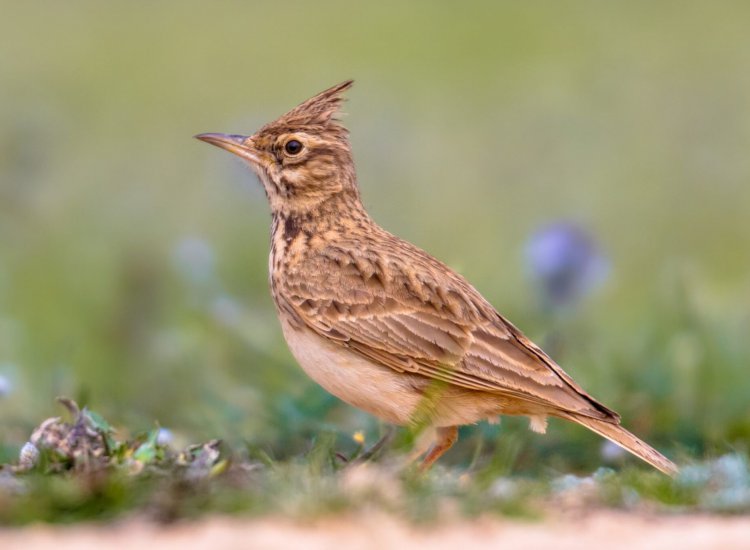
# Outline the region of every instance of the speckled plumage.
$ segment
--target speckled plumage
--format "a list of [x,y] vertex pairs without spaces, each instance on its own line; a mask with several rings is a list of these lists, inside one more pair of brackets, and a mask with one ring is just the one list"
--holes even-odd
[[312,378],[340,399],[397,425],[423,421],[437,428],[438,438],[422,464],[427,468],[456,440],[456,426],[495,418],[499,414],[526,415],[532,419],[532,429],[544,431],[548,414],[574,421],[614,441],[666,473],[673,474],[677,468],[656,451],[619,426],[619,416],[589,396],[562,369],[491,306],[464,278],[424,251],[384,230],[371,219],[361,204],[347,131],[336,118],[344,93],[353,84],[349,80],[312,98],[249,137],[206,133],[197,137],[241,156],[260,177],[273,213],[269,267],[271,289],[286,340],[295,358]]

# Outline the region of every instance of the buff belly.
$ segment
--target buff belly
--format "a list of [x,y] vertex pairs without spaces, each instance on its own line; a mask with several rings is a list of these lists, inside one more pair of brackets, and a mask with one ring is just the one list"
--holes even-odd
[[[414,421],[415,414],[424,403],[424,391],[429,384],[428,380],[420,376],[396,371],[388,367],[374,363],[338,344],[328,341],[305,327],[298,329],[282,321],[282,330],[291,352],[308,376],[330,393],[349,404],[393,424],[404,425]],[[509,401],[500,395],[480,392],[450,386],[442,391],[436,403],[429,408],[433,426],[448,426],[470,424],[486,419],[492,421],[500,414],[528,414],[532,412],[517,410],[517,404]]]
[[282,321],[282,327],[285,338],[292,354],[308,376],[330,393],[349,404],[393,424],[407,424],[418,406],[421,396],[415,389],[408,386],[398,373],[388,368],[375,364],[337,344],[329,342],[308,329],[297,329]]

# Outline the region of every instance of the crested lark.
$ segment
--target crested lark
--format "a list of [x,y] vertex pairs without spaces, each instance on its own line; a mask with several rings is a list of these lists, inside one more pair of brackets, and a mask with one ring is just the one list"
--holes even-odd
[[668,475],[678,472],[674,464],[619,425],[619,416],[586,393],[556,363],[496,311],[464,278],[419,248],[387,232],[372,220],[361,203],[347,132],[336,117],[343,100],[342,93],[353,85],[349,80],[320,93],[249,136],[208,133],[195,137],[238,155],[255,171],[265,189],[272,212],[271,247],[269,263],[271,289],[284,335],[294,357],[310,377],[338,398],[393,424],[428,423],[435,438],[421,465],[426,469],[456,442],[458,426],[505,414],[530,416],[532,430],[545,432],[547,416],[560,417],[580,424],[616,443]]

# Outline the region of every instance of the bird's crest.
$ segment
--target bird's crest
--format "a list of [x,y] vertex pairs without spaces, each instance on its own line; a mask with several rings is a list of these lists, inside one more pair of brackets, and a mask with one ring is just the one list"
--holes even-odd
[[309,128],[346,133],[346,129],[342,126],[336,117],[345,99],[342,94],[353,85],[354,80],[347,80],[323,91],[302,103],[273,122],[273,126],[283,126]]

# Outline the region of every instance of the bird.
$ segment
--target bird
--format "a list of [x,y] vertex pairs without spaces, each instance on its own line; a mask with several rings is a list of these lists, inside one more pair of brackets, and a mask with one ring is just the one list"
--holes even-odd
[[428,470],[458,439],[458,427],[511,414],[530,417],[530,429],[544,434],[549,416],[575,422],[614,442],[667,475],[675,476],[678,466],[620,425],[620,416],[590,396],[563,369],[500,313],[462,276],[425,251],[385,230],[371,218],[362,203],[348,132],[340,118],[345,92],[354,85],[351,79],[322,91],[250,135],[203,133],[194,137],[239,156],[256,174],[267,196],[272,218],[268,268],[270,288],[284,338],[294,358],[311,379],[341,400],[396,426],[421,426],[427,435],[414,447],[414,457],[421,457],[420,470]]

